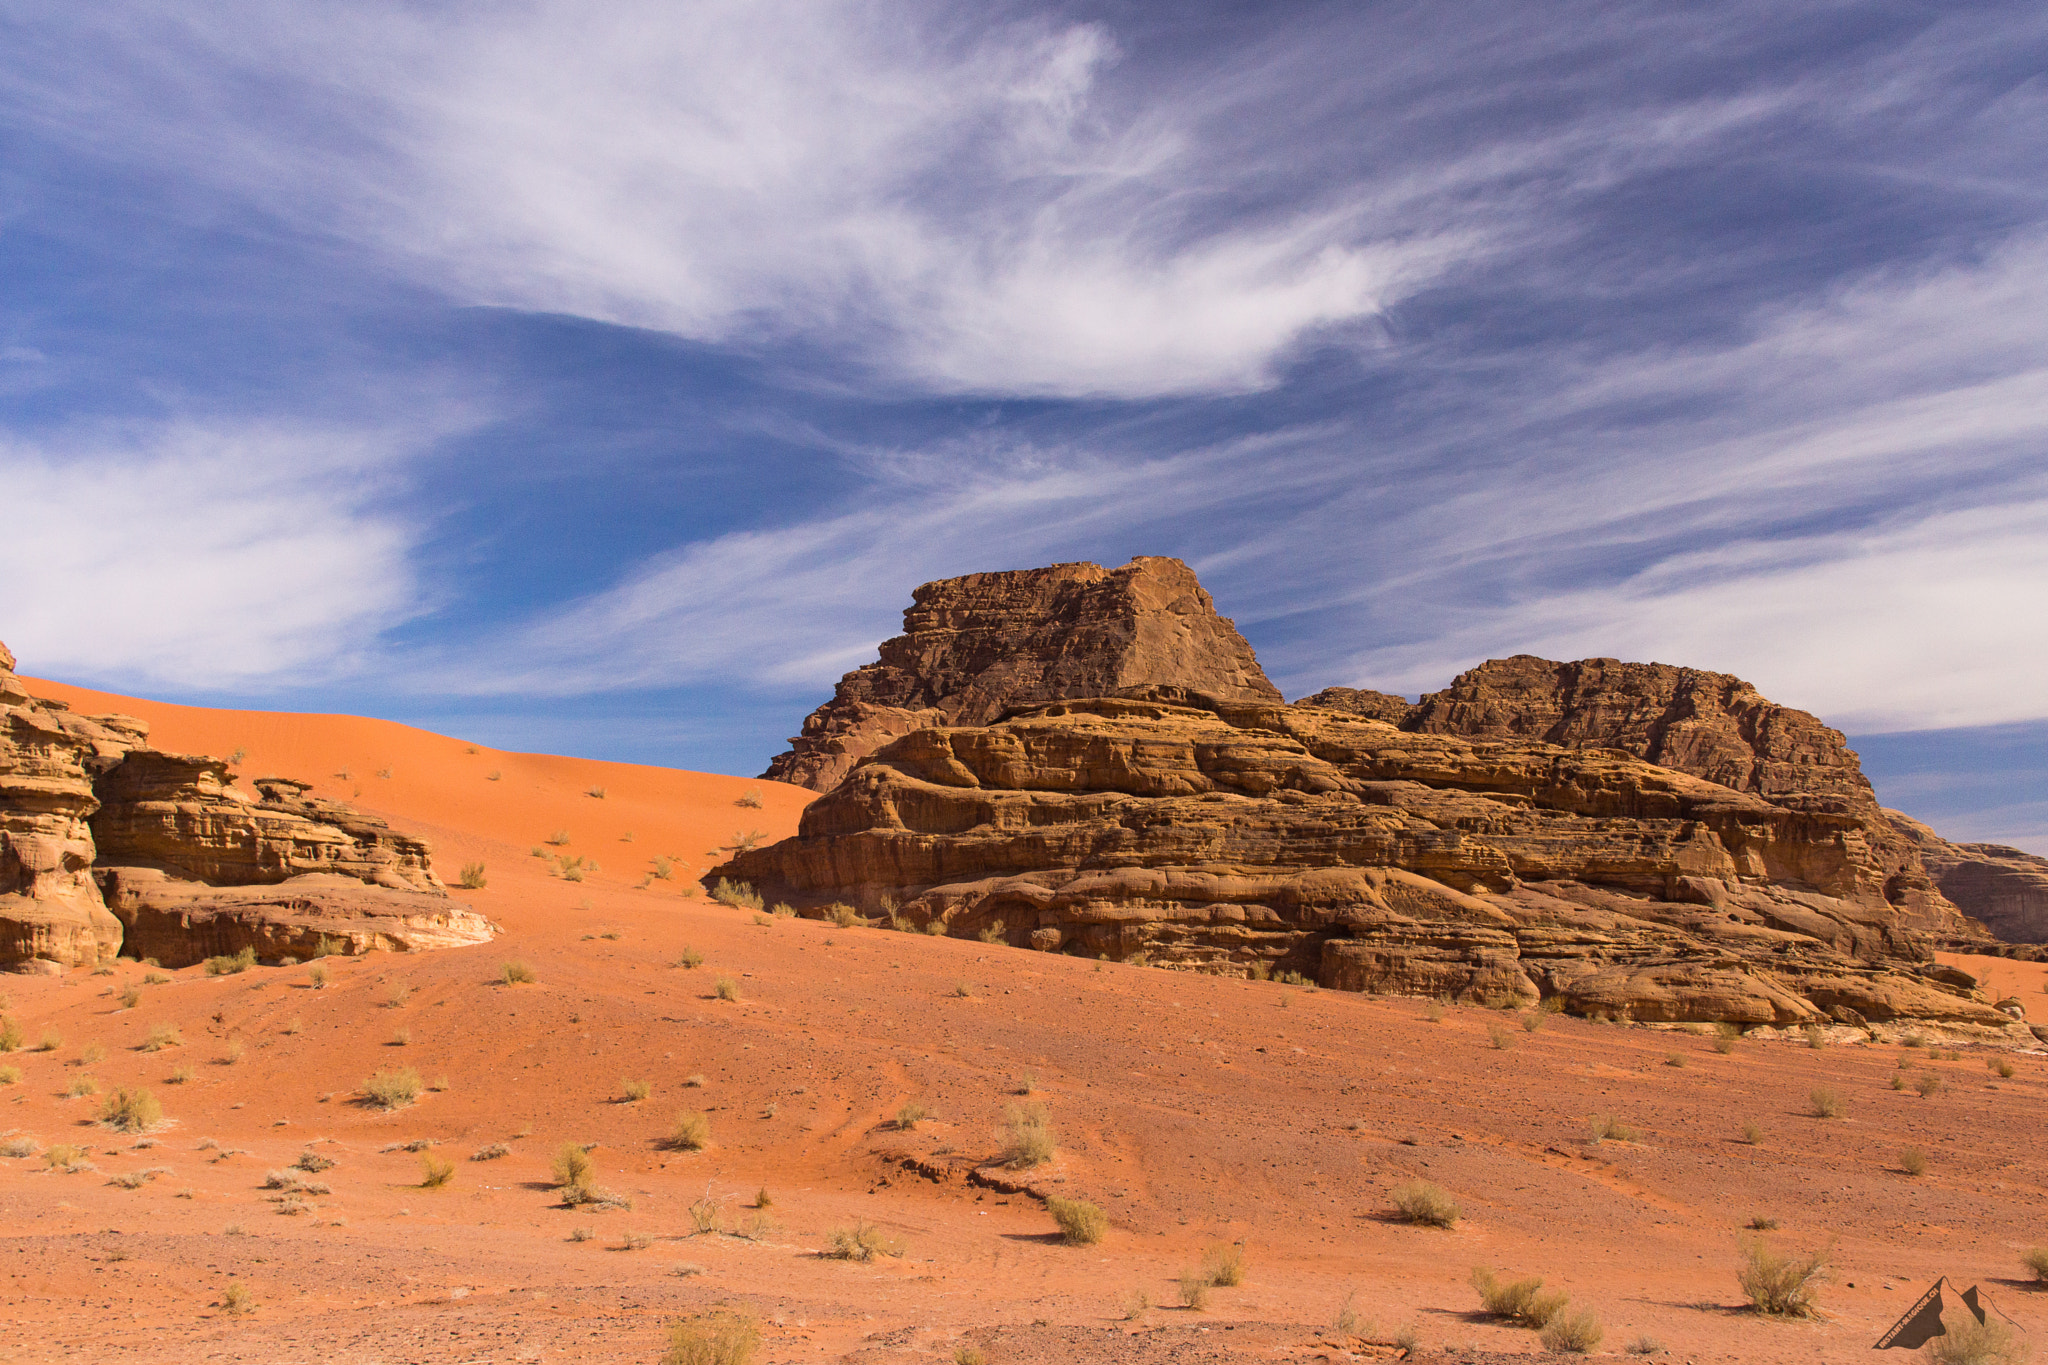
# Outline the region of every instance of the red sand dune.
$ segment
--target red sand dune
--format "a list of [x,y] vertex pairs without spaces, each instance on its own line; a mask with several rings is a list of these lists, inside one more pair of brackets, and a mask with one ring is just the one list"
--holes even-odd
[[[0,1131],[91,1147],[92,1170],[52,1172],[40,1156],[0,1161],[0,1228],[9,1242],[0,1361],[656,1361],[668,1321],[722,1303],[763,1321],[762,1361],[949,1361],[963,1344],[1007,1362],[1385,1359],[1411,1325],[1428,1361],[1537,1353],[1534,1334],[1477,1318],[1473,1265],[1544,1276],[1603,1319],[1608,1352],[1647,1334],[1687,1361],[1862,1361],[1875,1337],[1937,1274],[1980,1286],[2037,1340],[2048,1338],[2048,1294],[2023,1285],[2019,1254],[2048,1241],[2043,1055],[1746,1040],[1724,1056],[1705,1035],[1554,1019],[1527,1033],[1515,1017],[1456,1007],[1433,1023],[1424,1004],[1104,964],[959,941],[751,915],[684,892],[736,832],[790,833],[809,792],[753,780],[490,750],[386,722],[164,706],[42,682],[37,693],[148,718],[161,748],[245,754],[242,774],[298,776],[433,839],[442,875],[481,860],[489,887],[458,894],[503,927],[494,945],[432,954],[327,960],[324,990],[308,965],[143,985],[145,967],[0,984],[31,1045],[52,1029],[60,1045],[4,1058],[22,1074],[0,1092]],[[1777,1219],[1773,1246],[1835,1249],[1821,1321],[1778,1323],[1745,1312],[1734,1279],[1738,1237],[1752,1215]],[[1043,1103],[1060,1138],[1052,1166],[978,1186],[958,1172],[995,1154],[1006,1105]],[[97,1099],[64,1097],[78,1077],[152,1088],[170,1120],[146,1145],[91,1124]],[[562,1208],[547,1181],[550,1156],[570,1142],[593,1143],[600,1183],[633,1200],[630,1212]],[[1196,1314],[1177,1307],[1176,1276],[1218,1242],[1243,1242],[1251,1273]],[[1466,1209],[1451,1232],[1390,1222],[1387,1190],[1410,1177],[1444,1185]],[[1113,1226],[1097,1247],[1062,1246],[1026,1184],[1102,1204]],[[335,1160],[311,1212],[281,1217],[263,1182],[309,1147]],[[448,1085],[391,1114],[356,1102],[365,1077],[401,1065]],[[904,1251],[863,1265],[819,1258],[829,1232],[860,1220],[878,1224]],[[580,885],[553,878],[529,851],[558,829],[602,870]],[[1997,962],[1991,980],[2048,1015],[2041,966]],[[762,1188],[773,1197],[754,1236],[694,1235],[690,1207],[709,1198],[724,1228],[747,1224]],[[710,1147],[683,1153],[660,1145],[683,1108],[709,1116]],[[446,1189],[421,1189],[420,1139],[457,1166]],[[1593,1115],[1617,1115],[1639,1140],[1589,1142]],[[1889,1087],[1901,1066],[1944,1082],[1932,1096]],[[137,1051],[152,1024],[180,1028],[183,1047]],[[640,885],[654,855],[678,859],[677,880]],[[232,1280],[259,1305],[244,1316],[217,1307]],[[904,1133],[888,1121],[910,1099],[934,1116]],[[1809,1116],[1815,1087],[1841,1096],[1840,1118]],[[507,959],[532,965],[534,985],[502,984]],[[1898,1169],[1906,1146],[1926,1151],[1924,1176]],[[1333,1330],[1346,1301],[1372,1330]],[[650,1099],[624,1102],[626,1079],[651,1081]],[[111,1180],[158,1167],[134,1190]],[[1133,1292],[1156,1306],[1126,1321]]]

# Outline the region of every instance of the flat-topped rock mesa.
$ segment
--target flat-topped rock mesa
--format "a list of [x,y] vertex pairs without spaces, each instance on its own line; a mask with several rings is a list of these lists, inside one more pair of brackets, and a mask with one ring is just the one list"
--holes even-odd
[[[805,812],[795,838],[740,854],[705,878],[742,881],[809,914],[843,901],[903,926],[1069,953],[1232,974],[1298,974],[1328,987],[1518,1003],[1555,999],[1573,1012],[1676,1022],[1938,1024],[2009,1034],[2025,1026],[1981,997],[1968,976],[1935,964],[1895,860],[1869,837],[1865,811],[1833,760],[1846,749],[1810,736],[1785,749],[1836,775],[1776,798],[1645,759],[1612,744],[1572,746],[1532,736],[1468,737],[1443,730],[1479,721],[1445,712],[1437,730],[1391,723],[1385,694],[1319,695],[1315,705],[1217,697],[1197,679],[1010,708],[988,723],[919,725],[872,752]],[[1704,734],[1679,742],[1664,724],[1659,751],[1746,781],[1760,768],[1756,748],[1727,753]]]
[[1013,707],[1112,693],[1135,684],[1181,685],[1226,700],[1281,700],[1247,643],[1180,559],[1140,556],[1114,571],[1091,563],[1067,563],[1036,569],[972,574],[922,585],[904,616],[904,633],[881,644],[879,661],[844,675],[831,699],[807,717],[790,750],[774,758],[764,776],[827,792],[862,759],[902,734],[931,725],[987,725]]
[[2012,847],[1988,843],[1951,843],[1922,823],[1893,809],[1884,812],[1899,833],[1916,842],[1928,870],[1944,894],[2004,942],[2019,944],[2048,944],[2048,860]]
[[75,715],[61,702],[32,698],[13,672],[14,658],[0,645],[0,961],[0,967],[31,971],[90,966],[123,953],[177,967],[251,947],[262,957],[430,948],[489,940],[490,923],[452,900],[433,872],[429,845],[343,803],[312,797],[305,783],[261,777],[255,796],[234,787],[228,760],[151,750],[146,723],[130,717]]

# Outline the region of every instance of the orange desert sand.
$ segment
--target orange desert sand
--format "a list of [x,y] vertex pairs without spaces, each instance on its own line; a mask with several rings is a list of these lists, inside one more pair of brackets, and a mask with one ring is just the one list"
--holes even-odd
[[[149,719],[158,748],[245,756],[242,776],[295,775],[431,840],[442,877],[481,860],[488,888],[454,893],[502,929],[485,947],[319,963],[221,976],[193,967],[146,986],[144,965],[0,982],[29,1046],[5,1059],[21,1076],[0,1092],[0,1132],[90,1148],[87,1169],[56,1172],[39,1155],[0,1161],[0,1223],[7,1240],[1,1361],[657,1362],[671,1321],[724,1305],[760,1319],[763,1362],[952,1362],[964,1347],[1005,1363],[1393,1359],[1408,1328],[1424,1362],[1540,1356],[1535,1334],[1482,1319],[1467,1277],[1474,1265],[1543,1278],[1603,1321],[1605,1354],[1654,1337],[1669,1361],[1877,1361],[1869,1346],[1937,1275],[1979,1286],[2037,1342],[2048,1341],[2048,1302],[2019,1259],[2048,1240],[2048,1055],[1984,1050],[1747,1038],[1722,1055],[1710,1034],[1511,1015],[1348,994],[1128,966],[727,909],[694,885],[738,832],[789,835],[811,793],[773,782],[492,750],[383,721],[183,708],[30,681],[37,694]],[[1734,1277],[1744,1235],[1784,1250],[1834,1249],[1818,1321],[1774,1321],[1746,1311]],[[97,1099],[64,1097],[79,1077],[154,1090],[167,1124],[147,1139],[93,1125]],[[1006,1106],[1042,1103],[1059,1140],[1053,1164],[1014,1174],[994,1166]],[[592,1143],[599,1184],[631,1200],[631,1209],[561,1208],[549,1161],[565,1142]],[[1466,1214],[1449,1232],[1393,1222],[1388,1190],[1415,1177],[1446,1187]],[[1180,1307],[1178,1275],[1224,1243],[1241,1244],[1249,1273],[1196,1312]],[[334,1161],[308,1211],[284,1216],[264,1180],[309,1150]],[[1092,1199],[1112,1222],[1098,1246],[1062,1246],[1039,1194]],[[446,1085],[388,1114],[359,1102],[366,1077],[399,1066]],[[2043,965],[1957,958],[2043,1017]],[[866,1220],[902,1249],[866,1264],[821,1258],[830,1232]],[[578,885],[553,877],[532,851],[557,830],[602,870]],[[708,1148],[673,1152],[663,1142],[683,1109],[709,1116]],[[422,1189],[421,1141],[457,1168],[445,1189]],[[1636,1140],[1592,1142],[1593,1116],[1614,1115]],[[691,1208],[708,1198],[725,1230],[694,1235]],[[161,1023],[182,1031],[182,1047],[138,1050]],[[676,859],[675,879],[640,885],[657,854]],[[1840,1117],[1812,1117],[1815,1088],[1839,1094]],[[912,1100],[933,1116],[904,1132],[892,1120]],[[231,1281],[254,1298],[246,1314],[219,1306]],[[533,984],[503,984],[506,961],[530,964]],[[1907,1147],[1926,1153],[1923,1176],[1901,1171]]]

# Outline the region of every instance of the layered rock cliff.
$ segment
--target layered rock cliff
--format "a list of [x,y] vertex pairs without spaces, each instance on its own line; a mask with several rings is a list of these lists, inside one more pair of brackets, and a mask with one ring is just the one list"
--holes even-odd
[[257,779],[255,796],[234,787],[227,760],[151,750],[145,723],[125,716],[75,716],[62,703],[31,697],[13,672],[14,658],[0,645],[0,967],[53,969],[91,965],[123,953],[176,967],[250,946],[262,956],[437,947],[488,940],[489,922],[451,901],[432,869],[428,845],[344,804],[310,796],[306,784],[278,778]]
[[844,676],[831,699],[809,715],[789,751],[773,759],[764,777],[829,791],[863,758],[899,736],[927,726],[988,724],[1012,707],[1100,695],[1140,683],[1192,686],[1224,699],[1279,701],[1250,647],[1228,619],[1221,617],[1190,569],[1176,558],[1140,557],[1113,571],[1091,563],[1060,564],[1038,569],[971,574],[918,587],[904,618],[904,633],[881,644],[879,660]]
[[[1235,973],[1298,972],[1333,987],[1516,1001],[1555,998],[1578,1012],[1757,1023],[1934,1021],[2000,1031],[2018,1026],[1977,994],[1968,976],[1934,964],[1926,936],[1973,931],[1934,887],[1915,843],[1886,819],[1841,734],[1726,675],[1600,659],[1564,664],[1524,657],[1482,665],[1416,705],[1386,694],[1337,687],[1287,707],[1272,694],[1249,651],[1177,561],[1139,560],[1114,574],[1086,565],[929,584],[878,664],[850,675],[771,773],[826,788],[790,841],[742,853],[714,872],[808,911],[847,901],[911,927],[1000,937],[1021,946]],[[1145,585],[1166,583],[1188,649],[1135,649]]]
[[2008,846],[1986,843],[1953,843],[1936,834],[1931,828],[1895,810],[1884,812],[1898,831],[1917,845],[1928,871],[1944,895],[2004,942],[2018,944],[2048,944],[2048,860]]

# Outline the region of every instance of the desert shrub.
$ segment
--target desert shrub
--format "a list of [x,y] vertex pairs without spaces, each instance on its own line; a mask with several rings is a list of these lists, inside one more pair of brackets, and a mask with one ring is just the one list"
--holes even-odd
[[73,1144],[54,1144],[43,1151],[43,1160],[49,1169],[72,1173],[92,1168],[84,1149]]
[[1445,1008],[1439,1001],[1431,1000],[1425,1004],[1423,1011],[1423,1017],[1427,1022],[1439,1023],[1445,1018]]
[[595,1239],[595,1230],[588,1226],[579,1226],[572,1229],[568,1240],[574,1243],[581,1243]]
[[854,906],[844,903],[835,903],[828,908],[828,914],[833,923],[840,928],[864,927],[867,922]]
[[1507,1050],[1513,1047],[1513,1040],[1508,1031],[1496,1023],[1489,1025],[1488,1032],[1491,1045],[1497,1050]]
[[1801,1031],[1806,1045],[1809,1049],[1818,1050],[1823,1049],[1827,1044],[1827,1036],[1823,1029],[1815,1025],[1808,1025]]
[[149,1090],[141,1087],[123,1088],[117,1090],[102,1105],[97,1118],[102,1125],[122,1132],[139,1133],[150,1131],[162,1123],[163,1117],[161,1105]]
[[461,867],[458,884],[461,889],[483,889],[487,886],[486,867],[482,861],[465,862]]
[[954,1355],[954,1365],[987,1365],[987,1356],[982,1350],[970,1344],[963,1344],[956,1349]]
[[533,968],[525,962],[517,960],[511,960],[503,963],[501,967],[501,981],[508,986],[534,983],[538,980]]
[[1542,1292],[1543,1280],[1539,1277],[1503,1281],[1486,1267],[1474,1267],[1468,1280],[1480,1298],[1483,1310],[1490,1315],[1533,1329],[1543,1328],[1565,1307],[1569,1295],[1556,1291],[1546,1294]]
[[444,1187],[452,1181],[456,1170],[456,1164],[429,1151],[421,1153],[422,1188],[437,1189]]
[[644,1249],[651,1244],[651,1237],[643,1231],[635,1230],[629,1230],[622,1235],[621,1250],[634,1251]]
[[1921,1358],[1930,1365],[2018,1365],[2031,1357],[2025,1344],[2016,1339],[2011,1328],[1998,1318],[1990,1317],[1980,1324],[1972,1315],[1961,1315],[1961,1321],[1925,1344]]
[[104,1060],[106,1056],[106,1050],[103,1045],[96,1042],[87,1045],[82,1049],[77,1061],[79,1065],[86,1066],[95,1065]]
[[558,829],[549,835],[545,841],[550,845],[558,847],[566,846],[571,843],[571,833],[565,829]]
[[1837,1092],[1828,1087],[1819,1087],[1812,1090],[1809,1097],[1812,1116],[1821,1119],[1831,1119],[1839,1116],[1842,1108],[1842,1103]]
[[35,1138],[19,1134],[0,1139],[0,1157],[15,1159],[34,1155],[39,1148]]
[[720,1311],[683,1320],[670,1325],[668,1348],[661,1358],[661,1365],[750,1365],[760,1347],[760,1331],[754,1319],[744,1315]]
[[138,985],[130,984],[122,993],[119,998],[119,1004],[123,1010],[132,1010],[140,1004],[142,996]]
[[1203,1272],[1214,1286],[1233,1287],[1243,1284],[1248,1268],[1243,1247],[1237,1244],[1223,1243],[1213,1245],[1205,1252],[1202,1266]]
[[1093,1245],[1101,1241],[1107,1229],[1107,1217],[1098,1206],[1083,1200],[1071,1200],[1055,1197],[1048,1200],[1047,1209],[1059,1228],[1064,1241],[1069,1245]]
[[[160,971],[153,970],[145,973],[143,980],[144,985],[156,985],[169,984],[173,979]],[[150,958],[148,962],[153,965],[155,960]]]
[[1779,1225],[1778,1219],[1763,1214],[1756,1214],[1751,1216],[1745,1225],[1749,1230],[1768,1231],[1777,1229]]
[[718,1232],[721,1209],[718,1202],[707,1196],[690,1204],[688,1211],[695,1234],[712,1234]]
[[308,971],[308,982],[312,989],[319,990],[324,989],[328,983],[329,975],[325,967],[316,962]]
[[1927,1156],[1921,1148],[1909,1146],[1902,1151],[1899,1158],[1900,1169],[1909,1176],[1917,1177],[1925,1173],[1928,1163]]
[[706,1077],[700,1073],[694,1073],[684,1079],[685,1088],[705,1088],[707,1084]]
[[96,1078],[82,1074],[74,1078],[66,1090],[66,1097],[77,1098],[91,1096],[99,1093],[99,1086]]
[[1931,1071],[1922,1074],[1914,1081],[1914,1089],[1923,1098],[1931,1097],[1942,1089],[1943,1083],[1939,1075]]
[[762,797],[758,790],[750,789],[735,800],[735,805],[742,808],[753,809],[762,809],[764,804]]
[[972,984],[964,980],[956,981],[952,994],[957,998],[973,998],[973,989]]
[[25,1038],[20,1024],[10,1016],[0,1015],[0,1053],[10,1053],[18,1051],[24,1046]]
[[151,1026],[140,1049],[151,1053],[173,1047],[182,1046],[184,1042],[180,1030],[174,1025],[167,1023],[159,1023]]
[[693,1151],[701,1150],[709,1144],[710,1122],[707,1115],[700,1111],[684,1110],[679,1113],[672,1127],[667,1143],[669,1147],[676,1150]]
[[1742,1140],[1747,1144],[1753,1146],[1759,1144],[1763,1135],[1761,1127],[1752,1121],[1744,1125],[1742,1132]]
[[1894,1091],[1901,1092],[1905,1090],[1906,1086],[1902,1077],[1896,1074],[1891,1077],[1888,1087]]
[[982,943],[993,945],[1007,945],[1006,926],[1003,920],[997,919],[980,931],[977,936]]
[[1715,1026],[1714,1047],[1717,1053],[1726,1054],[1732,1053],[1741,1035],[1741,1029],[1733,1023],[1723,1022]]
[[2048,1247],[2035,1247],[2022,1254],[2021,1263],[2035,1278],[2038,1283],[2048,1286]]
[[1519,1015],[1519,1023],[1525,1033],[1534,1034],[1542,1028],[1547,1020],[1547,1015],[1541,1010],[1526,1010]]
[[416,1102],[423,1088],[422,1079],[414,1069],[407,1067],[378,1071],[363,1083],[362,1090],[368,1101],[376,1107],[388,1111],[408,1106]]
[[295,1169],[308,1173],[317,1174],[333,1168],[337,1163],[331,1159],[309,1149],[302,1152],[293,1164]]
[[62,1045],[62,1034],[52,1026],[44,1030],[38,1041],[37,1050],[45,1053],[54,1052],[60,1049]]
[[1688,1064],[1684,1054],[1674,1052],[1667,1054],[1664,1060],[1665,1066],[1683,1068]]
[[897,1128],[904,1131],[914,1130],[919,1122],[930,1116],[930,1109],[921,1101],[909,1100],[902,1104],[896,1113],[894,1121]]
[[793,917],[795,913],[794,907],[785,902],[775,902],[769,909],[770,915],[776,917]]
[[714,990],[717,998],[723,1001],[732,1002],[738,1001],[740,997],[740,990],[739,983],[731,977],[720,977],[715,981]]
[[1591,1122],[1591,1135],[1594,1142],[1609,1141],[1634,1142],[1638,1136],[1637,1132],[1617,1117],[1612,1115],[1598,1115]]
[[1178,1281],[1179,1297],[1184,1308],[1194,1312],[1206,1311],[1211,1285],[1209,1280],[1200,1270],[1190,1269],[1181,1274]]
[[1806,1317],[1812,1315],[1819,1286],[1825,1281],[1827,1254],[1825,1250],[1814,1252],[1804,1257],[1779,1255],[1757,1239],[1742,1243],[1738,1282],[1745,1296],[1758,1312],[1773,1316]]
[[1461,1208],[1447,1192],[1433,1183],[1418,1180],[1404,1182],[1393,1189],[1390,1196],[1399,1215],[1408,1223],[1447,1229],[1455,1225],[1462,1214]]
[[1005,1118],[1007,1140],[1002,1154],[1005,1164],[1013,1169],[1027,1169],[1052,1161],[1056,1150],[1056,1139],[1043,1104],[1009,1105]]
[[1355,1293],[1348,1295],[1334,1317],[1332,1327],[1338,1334],[1350,1337],[1373,1335],[1373,1326],[1361,1317],[1355,1309]]
[[551,1162],[551,1171],[556,1187],[560,1189],[586,1189],[590,1187],[595,1175],[595,1163],[588,1150],[581,1144],[571,1142],[562,1144],[557,1150]]
[[652,1093],[652,1082],[647,1080],[638,1080],[626,1079],[621,1081],[622,1098],[627,1102],[634,1103],[646,1100]]
[[651,869],[649,875],[652,879],[669,880],[673,878],[674,867],[673,860],[665,856],[658,855],[651,860]]
[[1133,1287],[1124,1294],[1122,1301],[1122,1316],[1125,1321],[1136,1321],[1142,1318],[1151,1306],[1149,1295],[1142,1287]]
[[605,799],[607,795],[607,789],[603,786],[593,786],[587,789],[587,794],[594,799]]
[[1561,1312],[1541,1328],[1539,1339],[1546,1350],[1559,1353],[1584,1354],[1596,1348],[1604,1337],[1604,1330],[1597,1316],[1590,1310],[1581,1309],[1575,1312]]
[[0,1085],[14,1085],[20,1082],[22,1074],[19,1067],[9,1065],[0,1067]]
[[1900,1040],[1903,1047],[1911,1049],[1924,1048],[1925,1042],[1924,1036],[1917,1031],[1905,1034]]
[[766,913],[756,912],[751,919],[753,924],[764,927],[772,925],[774,921],[772,913]]
[[224,1289],[218,1304],[222,1311],[230,1315],[241,1316],[253,1311],[257,1305],[251,1292],[239,1282],[230,1282]]
[[409,1028],[400,1028],[395,1031],[391,1040],[391,1045],[403,1047],[409,1045],[411,1037]]
[[473,1161],[486,1161],[500,1159],[510,1154],[511,1148],[504,1142],[495,1142],[487,1145],[474,1151],[469,1159]]
[[759,911],[763,908],[763,900],[750,884],[731,881],[721,876],[712,887],[711,896],[714,901],[735,908]]
[[255,965],[256,957],[253,946],[246,946],[235,954],[210,957],[204,963],[205,973],[210,976],[238,974]]
[[1623,1349],[1626,1354],[1640,1356],[1652,1356],[1662,1354],[1668,1349],[1662,1341],[1648,1334],[1640,1334],[1625,1345]]
[[673,965],[683,969],[693,969],[701,965],[704,960],[703,955],[692,948],[685,947],[680,954]]
[[872,1261],[876,1255],[901,1256],[904,1250],[901,1244],[873,1225],[861,1220],[851,1227],[836,1229],[827,1234],[828,1249],[822,1254],[828,1258],[862,1262]]
[[1987,1064],[1999,1077],[2009,1079],[2015,1075],[2015,1069],[2013,1064],[2008,1058],[2001,1057],[1988,1060]]

